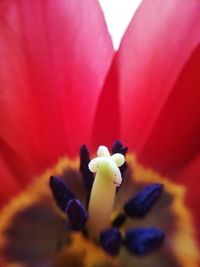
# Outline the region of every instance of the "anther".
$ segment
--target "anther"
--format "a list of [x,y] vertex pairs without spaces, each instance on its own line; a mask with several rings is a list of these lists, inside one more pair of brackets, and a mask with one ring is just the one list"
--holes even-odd
[[132,253],[141,256],[160,248],[164,240],[165,235],[163,231],[157,228],[137,228],[135,229],[131,229],[126,232],[125,237],[124,243],[128,250]]
[[90,161],[89,152],[86,146],[87,145],[82,145],[80,149],[80,171],[82,175],[83,179],[84,185],[88,193],[90,193],[93,184],[94,178],[93,172],[92,174],[88,168],[88,165]]
[[51,176],[50,179],[50,186],[54,199],[61,210],[65,211],[65,209],[68,203],[71,199],[75,198],[74,194],[67,188],[63,181],[54,176]]
[[69,225],[70,229],[76,231],[80,231],[84,229],[85,227],[86,222],[88,218],[88,214],[87,211],[83,205],[80,200],[76,199],[71,199],[68,203],[66,208],[65,211],[67,213],[69,221]]
[[114,144],[113,145],[112,150],[112,154],[120,153],[124,155],[125,156],[128,150],[128,148],[124,146],[123,145],[119,140],[116,140]]
[[[128,147],[123,146],[123,144],[118,140],[117,139],[113,145],[112,150],[112,154],[120,153],[124,155],[125,156],[128,151]],[[120,170],[123,177],[123,175],[127,167],[126,161],[120,168]]]
[[125,223],[126,219],[127,218],[125,214],[122,213],[117,216],[115,218],[112,222],[112,226],[118,228],[120,227]]
[[161,194],[163,190],[163,185],[161,184],[153,184],[148,186],[144,189],[144,190],[140,192],[135,196],[133,197],[125,204],[124,209],[125,213],[129,216],[132,217],[143,218],[150,210],[155,204],[161,195]]
[[100,236],[100,241],[102,246],[106,253],[107,253],[112,256],[116,256],[119,254],[122,243],[122,236],[120,232],[117,228],[110,228],[103,231]]

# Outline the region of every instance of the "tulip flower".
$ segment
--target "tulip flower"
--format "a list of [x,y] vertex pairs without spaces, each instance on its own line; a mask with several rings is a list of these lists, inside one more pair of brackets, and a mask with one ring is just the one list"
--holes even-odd
[[100,7],[95,0],[44,0],[27,1],[23,0],[1,0],[0,5],[0,50],[1,54],[0,67],[0,146],[1,150],[0,167],[1,175],[0,198],[1,211],[0,220],[0,266],[56,266],[93,266],[198,267],[200,262],[199,253],[200,238],[199,223],[200,219],[199,202],[200,187],[198,183],[200,168],[199,156],[200,112],[199,100],[200,96],[200,2],[196,0],[150,0],[144,0],[132,20],[122,40],[119,50],[115,54]]

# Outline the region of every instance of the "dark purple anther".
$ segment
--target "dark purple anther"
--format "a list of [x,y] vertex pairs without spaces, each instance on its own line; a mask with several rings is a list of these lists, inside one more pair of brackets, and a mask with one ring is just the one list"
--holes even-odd
[[161,195],[161,194],[163,191],[163,185],[161,184],[153,184],[148,186],[144,189],[144,190],[140,192],[135,196],[130,199],[125,205],[124,208],[125,212],[129,217],[133,217],[142,218],[146,215],[155,204]]
[[122,236],[120,232],[117,228],[109,228],[102,232],[100,236],[100,241],[102,246],[106,253],[107,253],[112,256],[116,256],[119,254],[122,243]]
[[114,144],[113,145],[112,150],[112,154],[119,153],[123,154],[125,156],[128,150],[128,148],[124,146],[123,145],[119,140],[116,140]]
[[163,231],[157,228],[141,228],[131,229],[126,232],[125,237],[124,243],[128,250],[132,253],[141,256],[160,248],[163,243],[165,235]]
[[61,210],[65,211],[67,204],[71,199],[75,198],[74,194],[67,188],[63,181],[58,178],[54,176],[51,176],[50,179],[50,187],[53,194],[53,196],[57,204],[61,209]]
[[90,193],[93,184],[94,178],[94,177],[93,173],[89,171],[88,165],[90,161],[89,152],[86,146],[84,145],[82,145],[80,149],[80,171],[82,175],[83,179],[84,185],[88,193]]
[[[128,148],[124,146],[123,145],[120,141],[116,140],[114,144],[113,145],[112,150],[112,154],[119,153],[123,154],[125,156],[128,150]],[[127,167],[126,161],[120,168],[120,170],[123,177],[123,175]]]
[[112,222],[112,226],[118,228],[122,226],[125,222],[127,217],[125,216],[127,215],[122,213],[118,215]]
[[84,229],[86,222],[88,218],[88,214],[87,211],[83,205],[80,200],[76,199],[73,199],[69,201],[65,211],[67,211],[66,212],[68,216],[69,221],[69,225],[70,229],[76,231],[80,231]]

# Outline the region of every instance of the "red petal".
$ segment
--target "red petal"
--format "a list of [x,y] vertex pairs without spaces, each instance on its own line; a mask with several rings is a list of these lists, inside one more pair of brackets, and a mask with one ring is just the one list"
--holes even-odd
[[97,150],[98,146],[101,144],[111,147],[114,141],[121,138],[120,135],[120,117],[119,102],[118,79],[117,69],[115,65],[116,61],[113,61],[109,72],[103,89],[100,95],[95,116],[93,128],[92,143],[93,149]]
[[[55,162],[61,156],[67,153],[73,156],[78,153],[80,144],[89,142],[93,116],[97,100],[108,68],[114,53],[111,40],[108,34],[102,13],[96,1],[90,0],[81,1],[77,0],[56,0],[16,1],[0,1],[0,50],[1,54],[0,69],[0,112],[1,116],[0,137],[0,146],[4,161],[18,180],[26,182],[29,178]],[[1,178],[6,180],[6,174],[1,170]]]
[[141,152],[141,160],[151,166],[160,170],[165,173],[172,173],[178,170],[199,152],[200,148],[199,135],[200,137],[200,107],[199,103],[200,99],[200,78],[199,74],[200,64],[200,45],[192,55],[179,76],[175,84],[171,93],[157,118],[157,120],[152,129]]
[[[194,69],[199,66],[199,60],[194,61],[188,63],[190,66],[180,74],[184,65],[190,58],[199,43],[200,37],[200,2],[195,0],[188,1],[178,0],[171,0],[167,1],[157,0],[144,0],[139,8],[130,25],[124,37],[118,54],[110,72],[112,82],[108,82],[114,86],[106,86],[102,95],[106,96],[114,94],[119,92],[120,105],[121,133],[122,140],[128,145],[130,149],[135,150],[146,164],[163,169],[170,167],[173,169],[184,162],[195,152],[193,148],[197,140],[197,123],[199,123],[200,106],[198,105],[197,96],[199,100],[199,80]],[[116,119],[113,123],[104,121],[104,125],[112,125],[118,121]],[[107,99],[101,99],[105,104],[109,102]],[[178,75],[180,80],[175,85]],[[110,105],[113,105],[112,100],[110,96]],[[194,56],[200,55],[198,50]],[[108,130],[105,126],[103,130],[109,132]],[[109,114],[109,119],[113,116]]]

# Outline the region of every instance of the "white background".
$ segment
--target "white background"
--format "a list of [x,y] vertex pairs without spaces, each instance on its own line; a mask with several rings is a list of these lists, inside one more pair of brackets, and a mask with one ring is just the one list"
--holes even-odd
[[103,10],[108,27],[108,29],[112,37],[115,49],[117,49],[119,45],[122,36],[133,15],[138,7],[142,0],[98,0]]

